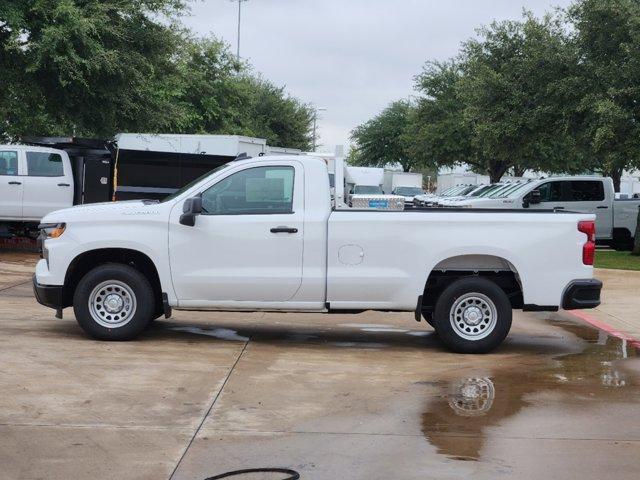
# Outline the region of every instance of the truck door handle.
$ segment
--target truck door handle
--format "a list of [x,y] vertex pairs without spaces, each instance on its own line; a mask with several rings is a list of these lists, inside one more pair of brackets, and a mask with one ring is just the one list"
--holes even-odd
[[11,185],[21,185],[22,183],[23,182],[13,181],[9,181],[8,184]]
[[271,234],[272,233],[297,233],[299,229],[283,226],[277,226],[279,227],[274,227],[270,229]]
[[566,207],[559,206],[555,206],[554,209],[557,210],[564,210],[565,208]]
[[608,209],[608,206],[597,206],[599,207],[595,207],[598,209]]
[[71,185],[67,183],[58,183],[57,185],[61,187],[68,187]]

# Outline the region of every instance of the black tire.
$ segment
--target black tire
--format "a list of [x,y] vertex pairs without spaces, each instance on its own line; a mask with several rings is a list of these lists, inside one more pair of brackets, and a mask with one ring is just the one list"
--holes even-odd
[[[448,349],[458,353],[487,353],[499,346],[508,334],[512,324],[512,309],[508,297],[500,287],[490,280],[478,277],[466,277],[453,282],[442,292],[436,303],[433,318],[433,325],[439,338]],[[466,312],[475,314],[468,321],[476,322],[478,311],[481,315],[478,325],[471,325],[465,321],[464,316]],[[452,315],[456,322],[456,327],[452,323]],[[470,303],[465,303],[468,297]],[[456,309],[452,311],[455,305]]]
[[[77,322],[87,334],[94,338],[102,340],[129,340],[138,336],[150,322],[156,309],[154,293],[150,283],[142,273],[128,265],[113,263],[108,263],[96,267],[85,275],[80,281],[75,291],[73,300],[74,310]],[[91,294],[101,283],[112,281],[125,286],[132,292],[135,303],[135,309],[126,323],[120,326],[112,327],[106,326],[98,322],[92,314],[89,305]],[[105,319],[101,320],[106,323]]]

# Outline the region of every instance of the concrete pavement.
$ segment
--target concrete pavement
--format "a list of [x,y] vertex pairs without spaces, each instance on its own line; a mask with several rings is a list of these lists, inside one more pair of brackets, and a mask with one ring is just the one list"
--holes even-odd
[[[428,325],[415,323],[411,315],[368,312],[357,315],[321,315],[176,312],[174,319],[157,322],[139,341],[116,343],[97,342],[86,338],[67,309],[64,320],[53,319],[53,311],[35,304],[28,282],[32,260],[1,258],[0,267],[0,351],[0,479],[203,479],[229,470],[279,465],[300,471],[302,479],[475,478],[636,478],[640,462],[640,360],[634,347],[565,314],[517,314],[507,343],[495,353],[477,357],[444,352]],[[615,299],[614,288],[605,295]]]

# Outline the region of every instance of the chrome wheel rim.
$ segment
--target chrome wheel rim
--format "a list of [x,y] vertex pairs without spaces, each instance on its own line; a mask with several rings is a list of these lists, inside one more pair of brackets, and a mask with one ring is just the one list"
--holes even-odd
[[465,294],[456,299],[450,310],[450,322],[452,327],[456,334],[465,339],[474,341],[482,339],[488,336],[495,328],[497,321],[497,310],[492,300],[484,294],[474,292]]
[[118,280],[108,280],[97,285],[92,291],[89,297],[88,306],[93,320],[100,325],[107,328],[119,328],[129,323],[135,314],[137,306],[136,297],[130,286]]
[[493,383],[490,378],[468,378],[458,381],[455,386],[452,393],[448,399],[449,406],[453,409],[456,414],[462,416],[480,416],[484,415],[490,411],[495,397],[495,388]]

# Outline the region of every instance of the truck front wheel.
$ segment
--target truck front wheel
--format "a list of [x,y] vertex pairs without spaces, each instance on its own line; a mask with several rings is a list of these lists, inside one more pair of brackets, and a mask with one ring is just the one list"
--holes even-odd
[[106,340],[126,340],[133,339],[142,332],[149,323],[155,310],[155,303],[153,290],[149,282],[142,273],[128,265],[113,263],[98,266],[90,271],[80,280],[75,291],[73,302],[75,315],[78,323],[87,334],[97,339]]
[[512,309],[508,297],[500,287],[490,280],[479,277],[468,277],[454,281],[442,292],[436,303],[433,318],[433,325],[438,336],[448,349],[460,353],[487,353],[501,344],[511,328],[512,316]]

